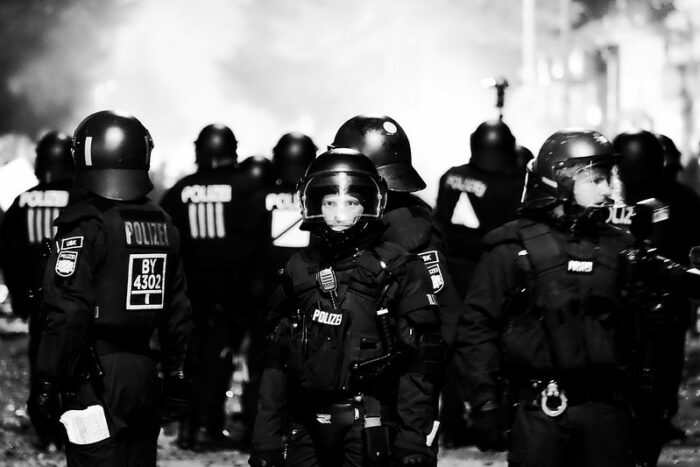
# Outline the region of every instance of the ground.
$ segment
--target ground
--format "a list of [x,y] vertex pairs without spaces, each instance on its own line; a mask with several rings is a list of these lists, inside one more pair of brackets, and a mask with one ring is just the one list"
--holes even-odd
[[[49,467],[66,466],[62,452],[42,453],[32,447],[32,431],[27,419],[25,410],[27,369],[26,359],[27,337],[20,323],[5,322],[0,320],[0,465],[8,466]],[[677,424],[686,430],[689,436],[685,442],[665,447],[659,466],[700,466],[700,337],[690,337],[687,348],[686,377],[681,392],[680,410],[676,420]],[[174,432],[163,431],[159,440],[159,467],[247,466],[247,455],[237,452],[196,454],[178,449],[174,444]],[[441,450],[439,467],[501,467],[506,465],[504,454],[481,453],[475,448]]]

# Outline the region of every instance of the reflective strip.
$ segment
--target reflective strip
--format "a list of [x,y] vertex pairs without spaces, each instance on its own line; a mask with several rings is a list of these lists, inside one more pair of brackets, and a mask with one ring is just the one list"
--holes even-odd
[[200,203],[197,206],[200,238],[206,238],[206,215],[205,208],[204,204]]
[[[52,219],[56,219],[59,215],[60,214],[60,210],[58,208],[54,208],[52,216]],[[57,232],[57,228],[56,226],[52,226],[51,234],[50,236],[51,238],[55,237],[55,236]]]
[[35,239],[35,243],[40,243],[41,236],[43,229],[43,217],[44,211],[41,209],[35,209],[35,222],[34,229]]
[[215,204],[216,216],[216,230],[218,238],[225,238],[226,235],[224,219],[224,209],[223,203],[219,202]]
[[84,153],[85,157],[85,165],[88,166],[92,166],[92,156],[91,152],[92,140],[92,136],[87,136],[85,142],[85,149]]
[[35,219],[34,221],[35,213],[35,209],[31,208],[27,210],[27,226],[29,241],[29,243],[37,243],[36,238],[34,227]]
[[188,204],[188,213],[190,228],[190,234],[193,239],[197,239],[199,236],[199,231],[197,221],[197,204]]
[[215,230],[214,207],[213,203],[206,203],[207,230],[208,238],[215,238],[216,234]]
[[40,240],[46,237],[51,237],[52,223],[53,219],[52,214],[52,209],[46,209],[46,207],[43,211],[44,219],[44,227],[42,233],[41,239]]

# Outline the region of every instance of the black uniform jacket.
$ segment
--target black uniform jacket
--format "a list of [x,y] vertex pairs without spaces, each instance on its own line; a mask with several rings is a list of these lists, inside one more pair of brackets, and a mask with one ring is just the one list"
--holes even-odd
[[[439,332],[439,317],[429,278],[420,259],[395,245],[384,243],[343,259],[330,262],[317,250],[310,248],[294,255],[287,264],[288,283],[276,291],[268,317],[268,329],[274,329],[268,336],[266,368],[262,377],[259,405],[253,440],[254,451],[281,449],[285,413],[303,410],[324,399],[338,402],[360,392],[373,396],[389,406],[388,413],[393,413],[397,427],[395,446],[431,454],[425,440],[432,429],[437,407],[437,391],[435,379],[428,376],[419,351],[419,341],[422,334]],[[379,356],[384,352],[376,319],[377,301],[383,279],[392,276],[385,302],[393,323],[389,330],[405,357],[398,372],[390,381],[375,387],[354,387],[349,369],[351,362]],[[336,298],[321,290],[315,273],[329,266],[335,271],[338,285]]]
[[158,331],[162,368],[164,374],[174,374],[182,369],[190,322],[190,305],[186,293],[186,284],[179,253],[179,235],[166,214],[148,199],[130,202],[119,202],[85,194],[56,219],[57,235],[44,273],[42,314],[44,318],[36,371],[42,379],[53,380],[65,390],[75,390],[86,369],[88,346],[94,344],[105,372],[104,381],[94,381],[97,396],[105,399],[106,410],[119,428],[129,424],[128,412],[136,418],[144,411],[152,413],[160,390],[148,345],[154,330]]
[[0,262],[12,301],[14,313],[24,318],[28,315],[31,304],[28,303],[29,292],[40,290],[45,260],[44,253],[43,238],[52,239],[55,233],[53,222],[70,201],[69,183],[51,184],[41,183],[19,195],[8,210],[0,226]]
[[[473,283],[465,300],[466,310],[459,323],[456,352],[458,365],[465,392],[473,405],[477,406],[489,400],[499,401],[499,382],[503,377],[518,379],[587,375],[587,379],[596,379],[598,375],[615,373],[621,363],[617,348],[620,324],[624,318],[618,295],[617,275],[618,253],[631,245],[631,236],[613,226],[602,226],[597,237],[578,238],[547,224],[520,218],[489,233],[484,239],[488,249],[479,263]],[[525,246],[523,236],[533,238],[552,238],[539,253]],[[526,224],[529,230],[525,234],[522,229]]]
[[439,302],[442,327],[441,334],[449,350],[454,345],[458,317],[463,312],[463,305],[455,288],[448,270],[442,228],[438,222],[433,218],[432,210],[429,205],[416,196],[409,193],[390,192],[385,213],[382,218],[385,229],[382,240],[400,245],[410,253],[418,255],[424,262],[425,266],[429,273],[433,284],[433,290]]

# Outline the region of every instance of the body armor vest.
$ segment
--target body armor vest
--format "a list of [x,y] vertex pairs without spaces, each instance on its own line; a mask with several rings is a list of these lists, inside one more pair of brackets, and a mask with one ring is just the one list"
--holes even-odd
[[107,330],[111,328],[131,328],[152,329],[156,324],[157,316],[164,310],[169,282],[174,276],[176,265],[175,245],[176,239],[174,229],[161,210],[149,203],[144,205],[124,204],[116,204],[101,213],[101,219],[104,224],[105,240],[107,252],[103,265],[95,277],[96,296],[95,323],[97,330]]
[[292,317],[293,323],[292,339],[289,360],[290,372],[304,390],[344,392],[350,391],[351,378],[350,369],[351,363],[377,357],[385,353],[377,321],[377,310],[384,307],[394,299],[389,293],[383,303],[377,303],[383,287],[392,280],[389,275],[396,267],[395,261],[402,256],[403,250],[389,244],[383,244],[368,251],[361,251],[352,257],[332,264],[331,268],[323,268],[320,263],[303,254],[294,255],[287,264],[287,273],[291,280],[289,295],[295,297],[297,315]]
[[601,234],[598,240],[582,238],[574,239],[555,231],[547,224],[521,219],[510,224],[516,227],[524,249],[519,254],[516,262],[521,288],[512,292],[508,298],[507,322],[502,337],[502,348],[505,363],[513,373],[528,377],[535,376],[576,374],[582,371],[595,370],[602,372],[613,370],[620,364],[616,338],[622,316],[622,306],[618,297],[617,268],[617,254],[627,246],[624,235]]

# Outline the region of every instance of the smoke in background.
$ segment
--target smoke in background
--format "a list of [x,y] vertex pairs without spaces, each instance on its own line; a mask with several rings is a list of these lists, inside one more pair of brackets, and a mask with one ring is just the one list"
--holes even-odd
[[[193,167],[193,141],[202,127],[214,121],[229,125],[238,137],[240,158],[255,154],[269,155],[277,139],[288,130],[309,133],[320,148],[325,148],[342,122],[359,113],[390,114],[404,126],[412,143],[415,164],[430,186],[421,196],[434,202],[437,178],[450,166],[467,162],[469,135],[479,122],[494,116],[494,93],[479,87],[482,77],[503,74],[516,81],[520,55],[520,2],[436,0],[353,0],[197,0],[4,0],[0,5],[0,40],[5,45],[0,53],[0,133],[23,133],[35,139],[44,131],[55,128],[71,132],[87,114],[110,107],[135,114],[150,129],[155,141],[154,168],[164,170],[168,181]],[[518,126],[506,109],[506,119],[517,135]]]

